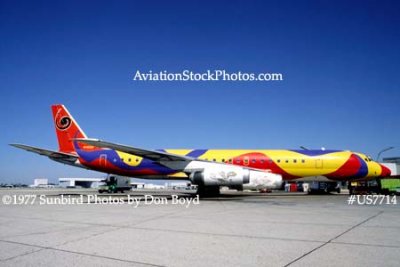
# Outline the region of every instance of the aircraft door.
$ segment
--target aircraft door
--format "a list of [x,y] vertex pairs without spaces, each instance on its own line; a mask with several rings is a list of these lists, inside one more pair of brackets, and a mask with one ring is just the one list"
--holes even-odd
[[247,156],[245,156],[243,161],[243,165],[248,166],[249,164],[249,157]]
[[101,154],[99,159],[100,167],[107,167],[107,154]]
[[321,159],[316,159],[315,162],[315,167],[318,169],[322,169],[323,167],[323,160]]

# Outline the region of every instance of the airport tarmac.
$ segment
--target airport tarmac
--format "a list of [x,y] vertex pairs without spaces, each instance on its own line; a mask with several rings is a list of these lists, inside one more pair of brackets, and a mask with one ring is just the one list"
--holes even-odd
[[[123,266],[322,266],[398,266],[400,257],[400,204],[348,205],[347,201],[348,195],[313,195],[280,193],[260,194],[229,193],[218,198],[200,199],[198,205],[192,197],[192,204],[172,204],[171,196],[166,198],[167,204],[161,201],[172,192],[156,193],[148,191],[136,191],[129,196],[121,193],[110,198],[104,194],[100,203],[87,197],[97,194],[92,190],[64,190],[2,189],[0,193],[0,266],[68,266],[72,265]],[[146,203],[143,198],[135,208],[134,201],[128,202],[128,198],[139,198],[146,195],[160,198],[160,203]],[[25,198],[36,194],[36,199],[31,203],[19,205],[7,202]],[[62,199],[70,201],[75,198],[76,204],[54,204],[54,199]]]

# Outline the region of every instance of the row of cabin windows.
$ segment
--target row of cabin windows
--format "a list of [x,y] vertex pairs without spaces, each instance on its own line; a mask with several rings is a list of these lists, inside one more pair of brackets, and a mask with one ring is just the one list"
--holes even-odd
[[[128,162],[131,162],[133,160],[130,158],[128,158]],[[139,159],[137,158],[135,158],[135,162],[139,162]],[[124,158],[122,158],[121,159],[124,163]]]
[[[231,163],[234,161],[231,159],[227,160],[223,159],[221,159],[221,162],[227,163]],[[252,159],[251,162],[252,163],[254,164],[258,162],[257,161],[256,159]],[[260,163],[263,164],[266,162],[264,159],[259,160]],[[238,159],[235,162],[240,165],[241,161],[242,160]],[[248,164],[249,162],[249,160],[248,159],[244,159],[244,163]],[[293,163],[297,163],[298,161],[297,159],[293,159],[292,161]],[[289,163],[291,161],[287,159],[286,158],[285,163]],[[302,158],[301,163],[305,163],[305,159],[303,159]],[[267,161],[270,163],[274,162],[270,159]],[[278,158],[277,163],[279,163],[282,161],[279,159]],[[218,160],[214,158],[214,159],[211,160],[215,162]],[[207,160],[209,159],[205,158],[206,161],[209,161]]]
[[[221,162],[227,163],[231,163],[234,161],[231,159],[227,160],[223,159],[222,158]],[[252,163],[254,164],[258,162],[257,161],[256,159],[252,159],[251,162]],[[248,159],[244,159],[244,163],[248,164],[249,162],[249,160]],[[240,164],[242,160],[238,159],[236,161],[237,164]],[[261,164],[264,164],[266,160],[262,159],[260,161]],[[293,163],[297,163],[297,159],[292,159]],[[135,162],[139,162],[139,159],[137,158],[135,158]],[[128,162],[130,162],[133,160],[130,158],[128,158]],[[286,158],[285,163],[289,163],[289,160],[287,159]],[[278,158],[277,163],[279,163],[282,161],[279,159]],[[305,163],[305,160],[303,159],[300,161],[303,163]],[[270,159],[270,160],[267,161],[270,163],[274,162]],[[215,158],[211,160],[215,162],[217,161]],[[121,159],[124,163],[124,158],[122,158]],[[208,161],[207,157],[205,160]]]

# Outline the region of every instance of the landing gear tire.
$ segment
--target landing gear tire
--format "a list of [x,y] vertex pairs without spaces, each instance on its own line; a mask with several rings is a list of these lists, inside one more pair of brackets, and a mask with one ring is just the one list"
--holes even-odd
[[354,193],[354,191],[353,187],[349,187],[349,195],[353,195]]
[[198,186],[197,193],[201,198],[208,197],[216,197],[220,195],[220,190],[219,186]]

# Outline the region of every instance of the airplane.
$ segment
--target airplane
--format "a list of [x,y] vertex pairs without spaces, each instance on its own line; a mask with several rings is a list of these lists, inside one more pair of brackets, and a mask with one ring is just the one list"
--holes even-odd
[[153,150],[124,145],[90,138],[86,135],[64,105],[57,104],[51,106],[59,147],[58,151],[45,149],[21,144],[11,144],[9,145],[45,156],[57,162],[110,174],[139,178],[156,179],[184,179],[198,186],[198,194],[203,196],[217,195],[221,186],[237,189],[250,188],[261,188],[276,189],[282,186],[283,181],[289,181],[312,176],[323,176],[330,180],[339,181],[365,180],[390,176],[391,170],[375,161],[364,154],[345,150],[243,150],[189,149],[165,149]]

